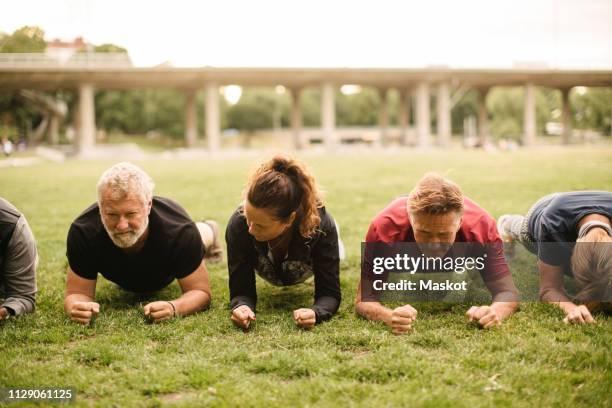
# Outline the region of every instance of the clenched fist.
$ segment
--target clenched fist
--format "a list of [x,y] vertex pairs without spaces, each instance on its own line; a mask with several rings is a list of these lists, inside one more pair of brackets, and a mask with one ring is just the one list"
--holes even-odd
[[314,310],[309,308],[301,308],[293,311],[293,318],[296,324],[300,327],[304,329],[310,329],[315,326],[316,320],[316,315]]
[[255,314],[248,305],[242,305],[232,310],[231,321],[237,326],[245,330],[249,328],[250,322],[256,320]]
[[412,324],[416,319],[417,314],[417,310],[407,303],[406,305],[399,307],[395,308],[392,312],[391,318],[387,323],[388,326],[391,327],[393,333],[399,335],[407,332],[412,329]]
[[99,314],[100,310],[100,306],[98,303],[94,302],[75,301],[72,304],[68,313],[72,321],[79,323],[79,324],[88,325],[95,316]]
[[494,309],[489,306],[473,306],[465,313],[469,321],[477,323],[481,327],[486,329],[501,325],[502,320],[499,314]]
[[158,323],[162,321],[170,319],[176,316],[176,309],[173,303],[166,301],[155,301],[144,306],[144,315],[150,319],[154,323]]

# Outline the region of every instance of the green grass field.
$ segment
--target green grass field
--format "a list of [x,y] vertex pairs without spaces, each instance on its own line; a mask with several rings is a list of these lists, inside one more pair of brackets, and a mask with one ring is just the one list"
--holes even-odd
[[[339,222],[349,258],[340,265],[343,301],[336,317],[308,332],[295,328],[289,311],[312,303],[313,282],[290,288],[275,288],[258,279],[258,320],[247,334],[233,327],[229,319],[226,263],[209,267],[214,300],[209,311],[157,325],[145,324],[141,308],[144,300],[123,292],[102,278],[97,283],[101,314],[90,328],[73,324],[63,315],[62,304],[66,268],[65,239],[70,222],[95,199],[95,182],[110,162],[72,162],[17,168],[0,168],[0,194],[25,213],[36,236],[41,260],[38,272],[38,309],[35,314],[0,325],[0,387],[75,387],[77,406],[157,406],[171,404],[187,406],[525,406],[563,406],[608,407],[612,405],[612,318],[597,314],[595,326],[563,326],[561,312],[545,304],[523,303],[521,310],[499,328],[486,332],[466,323],[464,312],[470,305],[422,305],[413,334],[395,337],[383,324],[365,321],[354,314],[353,303],[359,275],[359,246],[372,217],[394,197],[408,192],[425,171],[440,171],[461,185],[465,193],[496,217],[506,212],[524,213],[538,197],[551,192],[584,189],[612,189],[612,146],[574,148],[554,148],[491,154],[468,151],[317,155],[302,155],[326,192],[326,206]],[[156,194],[171,197],[180,202],[195,219],[215,218],[224,226],[240,200],[242,187],[258,159],[250,157],[185,161],[162,160],[138,162],[156,180]],[[176,282],[158,295],[161,300],[179,296]]]

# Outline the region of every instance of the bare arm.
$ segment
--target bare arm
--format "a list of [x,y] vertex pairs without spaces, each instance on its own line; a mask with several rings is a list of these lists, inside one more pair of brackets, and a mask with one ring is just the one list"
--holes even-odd
[[563,322],[570,323],[591,323],[595,321],[586,306],[582,305],[578,306],[572,302],[565,292],[563,276],[563,272],[562,267],[550,265],[539,260],[538,265],[540,280],[540,298],[541,300],[559,307],[567,315]]
[[209,306],[211,299],[211,294],[208,273],[205,265],[203,261],[198,268],[193,273],[182,279],[178,280],[180,286],[183,293],[179,298],[173,301],[176,308],[177,315],[182,316],[186,316],[197,312]]
[[99,313],[99,304],[95,303],[96,279],[91,280],[80,277],[68,266],[65,297],[64,302],[64,309],[66,314],[74,321],[81,324],[89,324],[91,318]]
[[355,302],[355,310],[357,314],[368,320],[379,321],[389,324],[392,314],[392,310],[384,306],[380,302],[374,301],[362,301],[361,296],[361,280],[358,285],[356,297]]
[[408,304],[396,308],[392,310],[384,306],[379,301],[362,301],[361,294],[361,281],[358,286],[355,304],[356,313],[369,320],[384,322],[388,326],[389,326],[394,334],[402,334],[410,331],[417,315],[417,310]]
[[68,315],[74,302],[93,302],[95,298],[95,293],[97,280],[91,280],[80,277],[68,266],[65,297],[64,302],[64,309]]
[[490,282],[485,282],[485,284],[492,295],[492,303],[490,306],[497,314],[501,320],[503,320],[511,315],[518,310],[519,306],[518,299],[519,301],[519,296],[518,291],[512,279],[511,275],[508,275],[500,279]]

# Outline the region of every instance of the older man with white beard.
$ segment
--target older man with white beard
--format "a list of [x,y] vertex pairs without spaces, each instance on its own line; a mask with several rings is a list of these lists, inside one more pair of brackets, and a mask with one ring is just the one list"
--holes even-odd
[[72,224],[67,237],[67,255],[69,263],[64,304],[65,313],[75,322],[86,325],[100,312],[100,305],[95,302],[95,292],[98,273],[126,290],[137,293],[150,293],[158,291],[177,279],[183,293],[178,299],[154,301],[144,306],[144,314],[154,322],[159,322],[173,317],[190,315],[207,307],[210,303],[211,295],[207,269],[203,260],[214,262],[221,260],[222,252],[218,239],[218,226],[213,220],[195,224],[179,204],[167,198],[153,196],[154,182],[141,168],[129,163],[118,163],[103,173],[97,185],[98,201],[85,210]]

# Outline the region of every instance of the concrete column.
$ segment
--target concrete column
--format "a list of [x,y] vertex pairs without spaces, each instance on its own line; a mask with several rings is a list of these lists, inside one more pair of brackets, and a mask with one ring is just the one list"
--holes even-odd
[[51,145],[57,145],[59,142],[59,131],[60,119],[57,115],[51,114],[49,119],[48,136],[47,142]]
[[424,82],[417,84],[416,93],[416,116],[417,138],[417,142],[418,146],[428,146],[430,143],[430,104],[429,85]]
[[388,137],[389,119],[388,96],[388,88],[379,88],[378,91],[380,99],[379,116],[379,123],[380,133],[379,144],[383,146],[388,145]]
[[410,116],[412,91],[411,89],[401,89],[400,91],[399,110],[398,114],[399,118],[400,136],[400,145],[405,146],[408,144],[408,128],[410,120]]
[[206,120],[205,126],[208,145],[210,151],[213,152],[218,151],[220,147],[220,124],[219,101],[219,91],[216,83],[208,83],[206,86],[206,104],[205,108]]
[[79,117],[78,121],[79,131],[77,138],[77,149],[81,152],[95,146],[95,132],[96,134],[95,119],[94,92],[93,84],[81,84],[79,87],[79,106],[78,111]]
[[323,83],[322,102],[322,129],[324,142],[328,148],[333,149],[337,146],[337,141],[335,127],[335,89],[333,84],[329,82]]
[[563,124],[562,143],[565,144],[569,144],[571,139],[572,128],[571,121],[571,109],[569,101],[569,95],[572,88],[561,88],[562,98],[562,126]]
[[185,120],[185,131],[186,147],[194,147],[197,141],[198,136],[197,133],[197,92],[193,90],[186,91]]
[[524,116],[524,129],[523,144],[526,146],[532,145],[535,143],[536,131],[536,117],[535,94],[535,88],[533,83],[527,83],[525,87]]
[[290,116],[294,148],[300,150],[305,147],[305,143],[303,139],[302,126],[301,94],[301,88],[290,88],[291,102],[291,118]]
[[449,146],[451,135],[451,118],[450,95],[450,87],[448,83],[444,82],[439,84],[437,96],[437,120],[438,140],[439,146]]
[[482,87],[478,89],[479,96],[478,101],[478,134],[479,144],[483,147],[490,143],[489,127],[488,120],[488,113],[486,105],[486,100],[490,87]]

